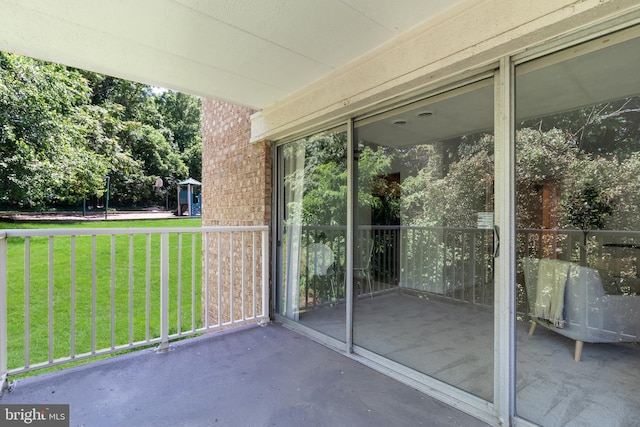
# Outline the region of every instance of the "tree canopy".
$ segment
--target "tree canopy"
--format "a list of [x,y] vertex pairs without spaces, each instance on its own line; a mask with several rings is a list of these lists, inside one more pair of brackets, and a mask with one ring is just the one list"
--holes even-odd
[[[639,97],[579,109],[571,112],[522,123],[515,136],[516,148],[516,190],[517,227],[522,228],[557,228],[586,230],[605,229],[640,230],[640,120]],[[474,227],[479,211],[493,210],[493,135],[485,134],[462,138],[456,145],[457,151],[452,158],[437,144],[422,147],[421,168],[402,182],[402,216],[413,225]],[[542,218],[543,210],[554,220],[546,224]]]
[[165,199],[151,187],[159,177],[169,186],[189,176],[201,181],[201,98],[171,91],[155,92],[151,86],[8,53],[0,52],[0,205],[11,208],[43,209],[76,205],[87,197],[100,197],[104,194],[106,176],[110,177],[111,204],[124,207],[147,206]]
[[[584,230],[605,229],[640,230],[640,107],[640,98],[633,97],[521,123],[515,135],[516,151],[517,228],[555,228]],[[359,141],[357,169],[357,208],[372,224],[385,225],[394,224],[447,227],[476,227],[479,212],[494,211],[494,136],[489,133],[479,133],[452,140],[400,148],[383,147]],[[331,134],[319,133],[305,140],[304,184],[302,206],[303,217],[306,224],[331,225],[346,223],[347,182],[346,159],[346,133]]]

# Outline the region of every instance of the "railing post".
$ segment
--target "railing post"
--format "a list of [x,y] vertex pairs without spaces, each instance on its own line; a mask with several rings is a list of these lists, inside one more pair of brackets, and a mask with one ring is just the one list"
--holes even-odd
[[6,232],[2,231],[0,234],[0,396],[2,396],[3,392],[8,389],[7,344],[7,241]]
[[269,285],[268,281],[269,261],[269,233],[267,229],[262,232],[262,247],[261,251],[262,257],[262,317],[260,322],[263,326],[269,323]]
[[169,248],[169,237],[168,233],[161,233],[160,264],[161,264],[160,277],[161,286],[160,297],[161,342],[156,351],[161,352],[170,350],[170,346],[168,337],[169,333],[168,320],[169,322],[169,291],[168,287],[169,281],[169,258],[168,254]]

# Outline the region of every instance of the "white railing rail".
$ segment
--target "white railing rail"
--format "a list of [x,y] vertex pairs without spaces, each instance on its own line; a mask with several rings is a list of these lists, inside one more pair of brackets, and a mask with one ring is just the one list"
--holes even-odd
[[167,350],[171,340],[248,323],[268,321],[268,226],[225,227],[26,229],[0,230],[0,392],[7,386],[7,379],[11,375],[145,346],[156,345],[158,350]]

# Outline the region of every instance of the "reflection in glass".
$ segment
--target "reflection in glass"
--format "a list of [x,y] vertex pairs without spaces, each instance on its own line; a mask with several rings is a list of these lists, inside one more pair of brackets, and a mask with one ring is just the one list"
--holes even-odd
[[[354,266],[354,344],[423,373],[429,375],[489,400],[493,399],[493,168],[493,85],[489,79],[453,92],[358,122],[355,129],[356,159],[356,192]],[[368,269],[369,276],[355,274]]]
[[606,48],[570,58],[560,54],[522,65],[517,70],[516,82],[518,129],[516,133],[517,236],[517,411],[519,415],[542,425],[631,425],[636,423],[640,404],[637,386],[640,382],[639,358],[640,324],[640,109],[640,40],[632,38]]
[[318,330],[337,339],[345,341],[345,289],[344,271],[346,244],[346,131],[324,132],[283,145],[278,150],[281,196],[279,202],[282,221],[279,225],[279,249],[280,276],[276,309],[279,314]]

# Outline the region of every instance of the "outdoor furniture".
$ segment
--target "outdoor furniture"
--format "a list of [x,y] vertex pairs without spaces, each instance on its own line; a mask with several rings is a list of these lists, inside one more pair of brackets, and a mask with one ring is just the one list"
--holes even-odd
[[529,306],[529,314],[532,324],[528,335],[533,335],[537,323],[549,329],[576,341],[574,359],[580,362],[583,343],[640,342],[640,296],[605,293],[599,272],[595,269],[555,259],[540,259],[525,257],[523,261],[525,284]]
[[372,299],[373,297],[372,283],[371,274],[371,260],[373,252],[374,241],[371,237],[361,238],[358,244],[357,251],[360,257],[359,261],[360,265],[353,268],[353,275],[354,279],[365,279]]
[[[316,280],[319,279],[323,284],[329,282],[331,294],[330,295],[330,299],[336,299],[337,295],[334,281],[335,277],[334,264],[335,259],[333,250],[323,243],[313,243],[307,246],[307,265],[309,274],[312,280]],[[320,291],[323,298],[327,290],[314,287],[315,291]],[[313,295],[317,297],[319,295]]]

